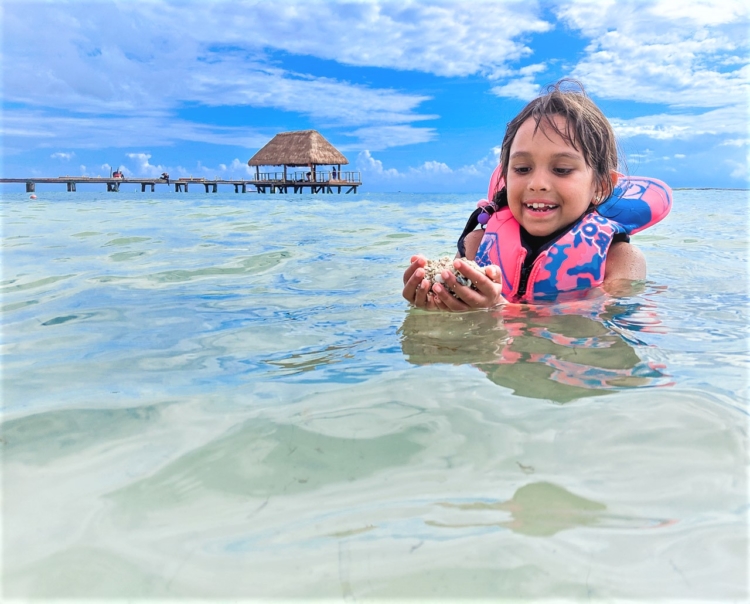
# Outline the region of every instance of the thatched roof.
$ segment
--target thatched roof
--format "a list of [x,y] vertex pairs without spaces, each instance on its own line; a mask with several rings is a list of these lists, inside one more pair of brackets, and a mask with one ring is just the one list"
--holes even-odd
[[344,165],[350,162],[337,150],[318,132],[314,130],[305,130],[279,133],[247,162],[251,166],[266,166],[283,165],[290,166],[325,165]]

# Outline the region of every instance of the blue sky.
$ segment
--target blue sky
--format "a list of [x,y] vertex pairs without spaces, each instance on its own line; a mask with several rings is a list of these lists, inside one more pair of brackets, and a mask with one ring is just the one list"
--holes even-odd
[[142,176],[250,177],[246,161],[278,132],[316,128],[350,160],[350,169],[360,170],[367,191],[484,191],[497,157],[506,123],[546,85],[566,76],[579,79],[614,124],[630,173],[658,177],[674,187],[749,187],[750,4],[744,0],[563,1],[351,2],[238,1],[170,2],[145,1],[47,2],[4,0],[2,8],[2,177],[108,175],[111,167],[123,167],[127,175]]

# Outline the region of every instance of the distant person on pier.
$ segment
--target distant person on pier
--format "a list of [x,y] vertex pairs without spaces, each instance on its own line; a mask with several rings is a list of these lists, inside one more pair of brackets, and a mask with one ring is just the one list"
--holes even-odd
[[307,172],[305,178],[305,179],[308,183],[311,179],[311,172]]
[[169,174],[165,172],[163,172],[160,177],[161,179],[166,181],[166,184],[170,185],[169,184]]
[[335,167],[332,170],[332,180],[337,180],[338,178],[338,173]]

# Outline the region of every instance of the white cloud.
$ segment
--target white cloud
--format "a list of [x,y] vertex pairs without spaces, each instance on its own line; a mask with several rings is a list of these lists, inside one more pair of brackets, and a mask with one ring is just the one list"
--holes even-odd
[[[264,146],[276,132],[263,132],[250,128],[207,125],[179,119],[168,113],[139,116],[112,117],[108,116],[57,116],[46,110],[9,109],[4,111],[0,131],[6,145],[16,141],[19,145],[33,145],[41,147],[51,147],[63,141],[80,149],[151,147],[171,146],[181,142],[200,142],[256,149]],[[377,151],[393,147],[429,142],[437,137],[436,128],[419,128],[406,124],[376,125],[341,132],[345,136],[352,137],[356,142],[335,145],[342,151],[368,149]],[[69,159],[75,156],[75,152],[66,153],[58,152],[50,156],[55,159]]]
[[[205,177],[209,179],[232,178],[247,178],[247,174],[234,174],[230,165],[220,163],[215,166],[204,165],[202,161],[198,159],[193,167],[187,167],[180,165],[174,167],[162,165],[157,166],[148,166],[146,170],[140,171],[140,175],[149,175],[153,177],[159,175],[163,172],[167,172],[171,178],[180,177]],[[151,169],[155,167],[156,171]]]
[[[93,113],[112,122],[122,122],[127,118],[134,118],[140,121],[161,120],[169,117],[168,107],[186,102],[197,103],[206,106],[243,106],[266,107],[305,114],[330,125],[394,124],[431,119],[437,116],[417,114],[415,109],[429,97],[384,89],[375,89],[326,78],[313,78],[277,69],[271,70],[243,63],[242,58],[229,55],[201,70],[160,74],[163,80],[179,79],[182,85],[180,94],[172,97],[156,81],[142,87],[168,94],[119,94],[114,97],[86,96],[75,81],[63,90],[57,90],[56,83],[42,77],[26,91],[20,80],[26,80],[22,73],[15,72],[8,75],[6,82],[6,95],[9,100],[31,104]],[[13,134],[35,136],[34,124],[29,124],[27,133],[19,130]],[[155,74],[134,74],[134,84],[138,84],[138,79],[150,79]],[[189,127],[188,131],[214,129],[195,124]],[[37,135],[46,134],[45,129],[38,129]],[[86,73],[77,77],[87,78]]]
[[672,116],[662,114],[658,116],[648,116],[625,120],[614,119],[610,120],[616,133],[619,138],[629,138],[637,136],[645,136],[656,139],[687,138],[693,134],[689,126],[682,123],[672,124],[666,123],[671,121]]
[[449,174],[454,173],[448,165],[443,162],[433,161],[426,161],[418,168],[414,170],[431,174]]
[[729,176],[734,179],[738,179],[750,184],[750,155],[749,155],[744,163],[740,162],[731,161],[727,161],[728,165],[733,168]]
[[666,30],[668,32],[674,28],[692,28],[703,25],[708,26],[735,25],[748,17],[750,10],[745,0],[652,0],[644,1],[600,0],[569,0],[558,2],[557,15],[592,39],[604,30],[620,27],[622,23],[631,23],[635,29],[655,35],[664,35],[663,26],[665,22],[675,24]]
[[256,107],[269,107],[306,114],[330,124],[348,125],[401,123],[434,118],[436,116],[416,114],[415,109],[429,97],[384,89],[375,89],[327,78],[315,78],[278,69],[250,68],[243,62],[242,57],[225,56],[219,61],[186,79],[184,95],[188,100],[210,106],[239,105],[250,105]]
[[685,140],[705,135],[735,135],[747,133],[747,123],[744,115],[733,108],[727,107],[701,113],[662,114],[645,116],[629,119],[609,118],[618,138],[629,138],[637,136],[645,136],[656,139],[678,139]]
[[563,21],[592,40],[585,55],[572,72],[573,76],[584,81],[589,91],[600,97],[670,105],[676,107],[701,107],[746,106],[750,87],[750,73],[747,60],[749,47],[747,32],[750,11],[748,3],[740,0],[708,0],[700,2],[677,2],[673,0],[656,0],[652,2],[617,2],[610,0],[601,2],[567,2],[560,5],[556,13]]
[[428,160],[417,166],[410,166],[405,171],[400,171],[394,168],[384,168],[382,161],[374,158],[368,150],[362,151],[358,156],[355,163],[358,169],[364,173],[368,173],[386,180],[399,180],[403,181],[415,179],[430,178],[435,184],[435,178],[448,179],[456,182],[477,177],[487,178],[496,165],[494,149],[484,157],[475,163],[454,168],[443,162],[432,160]]
[[540,86],[534,82],[536,75],[543,72],[547,69],[547,65],[543,64],[535,64],[524,67],[518,70],[518,76],[511,79],[507,84],[495,86],[491,88],[491,92],[499,97],[516,98],[524,101],[528,101],[538,96],[540,90]]
[[204,166],[200,161],[197,165],[196,171],[213,176],[245,178],[256,173],[253,167],[252,170],[245,159],[245,162],[236,157],[229,164],[219,163],[217,167]]
[[[247,106],[271,108],[309,116],[321,127],[340,127],[358,130],[363,139],[357,148],[377,148],[432,140],[435,131],[410,127],[410,123],[436,118],[418,111],[427,96],[282,69],[267,53],[269,48],[333,58],[330,54],[348,49],[339,61],[355,64],[392,64],[401,68],[462,73],[488,69],[509,52],[522,53],[522,49],[513,45],[499,45],[492,58],[476,64],[478,49],[457,52],[462,40],[471,36],[471,24],[479,18],[478,8],[462,12],[458,6],[440,8],[418,5],[310,4],[277,4],[246,2],[190,4],[162,2],[70,4],[44,3],[31,23],[28,17],[29,3],[9,2],[4,8],[3,80],[5,100],[28,107],[7,111],[2,127],[5,137],[45,147],[61,137],[75,147],[167,145],[184,140],[255,147],[265,144],[272,133],[261,134],[246,128],[225,128],[176,118],[177,109],[187,103],[202,106]],[[401,40],[383,47],[383,32],[369,29],[389,23],[394,27],[386,34]],[[408,21],[409,10],[424,21],[419,28]],[[544,27],[535,18],[531,18],[529,28]],[[315,27],[310,27],[310,14],[315,16]],[[438,33],[448,36],[441,43]],[[490,29],[485,27],[488,42]]]
[[646,44],[629,36],[627,32],[606,33],[589,47],[589,55],[577,65],[572,75],[585,82],[589,91],[600,97],[633,100],[641,102],[666,104],[676,107],[718,107],[745,103],[750,91],[750,68],[746,65],[730,71],[708,66],[708,55],[712,49],[701,48],[704,42],[692,40]]
[[489,177],[498,162],[493,149],[489,151],[475,163],[454,167],[446,162],[438,160],[427,160],[418,164],[399,169],[385,165],[383,161],[374,157],[368,149],[358,154],[354,164],[354,169],[359,170],[363,181],[371,190],[428,191],[454,191],[475,192],[481,196],[486,189]]
[[241,172],[245,174],[249,175],[254,173],[246,161],[242,161],[237,158],[235,158],[228,167],[228,171],[233,172]]
[[151,154],[143,153],[127,153],[126,156],[136,162],[136,172],[138,176],[146,176],[155,177],[164,172],[164,167],[160,165],[152,165],[149,161],[151,157]]
[[355,166],[362,172],[375,174],[377,176],[391,178],[397,178],[402,175],[394,168],[385,169],[381,160],[374,159],[369,150],[365,150],[358,155]]
[[0,127],[0,135],[7,141],[22,139],[38,147],[49,147],[64,139],[67,145],[79,148],[98,148],[107,147],[130,148],[144,146],[166,146],[185,141],[256,148],[268,142],[272,135],[247,128],[204,125],[176,118],[169,114],[125,116],[57,116],[47,110],[5,109]]
[[9,2],[5,9],[4,77],[6,98],[15,102],[80,111],[147,117],[186,102],[208,105],[253,105],[303,113],[329,124],[363,126],[370,124],[396,124],[431,118],[414,112],[427,97],[289,71],[278,67],[268,49],[335,60],[339,63],[424,71],[444,76],[460,76],[501,70],[505,62],[531,53],[517,38],[525,33],[546,31],[552,26],[537,17],[534,2],[422,3],[407,0],[403,2],[303,3],[234,2],[202,3],[163,2],[62,4],[43,3],[32,21],[28,19],[29,3]]
[[[424,72],[448,78],[481,75],[495,85],[490,89],[497,96],[527,100],[539,92],[536,80],[548,67],[533,57],[530,36],[552,30],[536,0],[492,2],[440,1],[358,2],[234,0],[230,2],[121,2],[113,0],[91,3],[6,1],[3,6],[3,50],[2,71],[4,99],[27,108],[5,110],[1,127],[6,151],[38,146],[51,149],[61,139],[72,148],[150,148],[187,141],[258,148],[278,131],[202,124],[178,117],[182,106],[247,106],[274,109],[308,117],[318,128],[336,128],[354,140],[346,149],[375,151],[436,140],[437,128],[418,124],[439,117],[422,111],[429,94],[373,85],[356,75],[334,78],[285,68],[286,52],[349,65]],[[746,0],[559,1],[551,6],[567,28],[592,40],[571,75],[581,78],[594,97],[653,103],[681,109],[643,118],[614,119],[622,136],[684,139],[704,132],[747,136],[738,124],[747,118],[747,100],[750,93],[747,28],[750,11]],[[727,108],[722,124],[709,113],[684,116],[684,108]],[[536,60],[532,64],[510,69],[526,60]]]
[[527,77],[514,80],[506,84],[492,87],[491,92],[497,96],[507,98],[515,98],[525,101],[529,101],[539,95],[539,86],[535,84],[532,77]]
[[[405,0],[397,2],[327,2],[323,1],[271,3],[260,0],[256,2],[213,3],[205,14],[200,9],[192,16],[195,26],[214,38],[223,38],[239,45],[255,44],[259,47],[280,49],[294,54],[309,55],[346,64],[426,72],[449,77],[491,72],[507,62],[530,54],[531,50],[518,40],[525,34],[548,31],[553,26],[538,17],[538,3],[519,0],[501,2],[480,1],[468,2],[460,1],[424,2]],[[178,14],[167,16],[166,20],[185,19],[180,5]]]
[[437,136],[434,128],[416,128],[410,125],[383,125],[360,128],[353,130],[345,135],[358,138],[358,143],[340,146],[342,150],[353,149],[351,150],[365,149],[377,151],[393,147],[433,141]]

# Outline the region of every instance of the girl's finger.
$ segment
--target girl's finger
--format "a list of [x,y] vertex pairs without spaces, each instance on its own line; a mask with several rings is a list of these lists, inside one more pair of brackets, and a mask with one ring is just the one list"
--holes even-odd
[[430,288],[430,284],[428,280],[421,279],[417,285],[414,297],[413,302],[417,307],[424,308],[428,306],[428,296]]
[[434,284],[433,290],[440,301],[447,309],[456,312],[469,310],[469,307],[462,301],[453,296],[453,294],[444,286],[440,284]]
[[427,262],[425,258],[421,256],[412,256],[411,264],[404,273],[403,277],[403,281],[406,285],[406,283],[414,274],[419,268],[424,268]]

